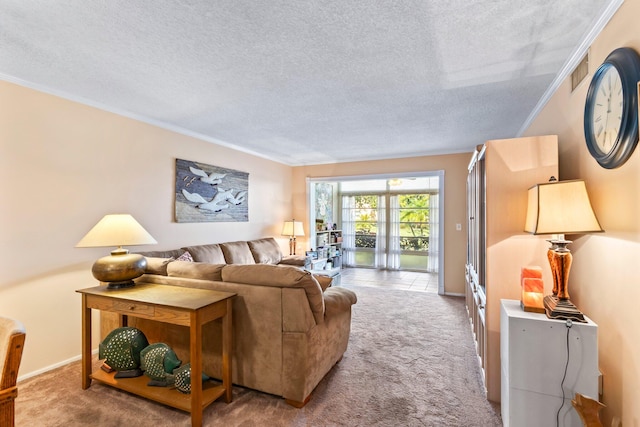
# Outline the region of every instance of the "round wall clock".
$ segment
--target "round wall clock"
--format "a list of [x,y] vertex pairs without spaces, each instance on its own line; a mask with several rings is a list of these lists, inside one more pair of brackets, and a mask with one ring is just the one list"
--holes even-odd
[[640,79],[640,57],[632,48],[619,48],[610,53],[604,62],[595,72],[587,93],[584,117],[584,130],[587,147],[590,153],[602,167],[612,169],[621,166],[631,155],[638,141],[638,94],[637,84]]

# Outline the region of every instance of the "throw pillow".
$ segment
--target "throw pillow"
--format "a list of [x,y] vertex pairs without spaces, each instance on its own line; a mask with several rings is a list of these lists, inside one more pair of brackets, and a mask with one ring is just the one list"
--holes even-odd
[[176,261],[183,261],[190,262],[194,262],[194,260],[190,252],[189,251],[185,251],[184,253],[177,258],[176,257]]

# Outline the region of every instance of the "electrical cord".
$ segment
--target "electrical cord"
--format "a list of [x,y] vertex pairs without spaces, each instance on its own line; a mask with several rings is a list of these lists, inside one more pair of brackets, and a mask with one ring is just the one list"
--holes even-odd
[[567,357],[563,377],[561,383],[562,403],[556,414],[556,427],[559,427],[559,419],[560,413],[565,403],[565,397],[564,384],[567,374],[570,357],[569,350],[570,352],[569,339],[569,333],[572,326],[572,321],[567,318],[566,323],[567,330],[566,339]]

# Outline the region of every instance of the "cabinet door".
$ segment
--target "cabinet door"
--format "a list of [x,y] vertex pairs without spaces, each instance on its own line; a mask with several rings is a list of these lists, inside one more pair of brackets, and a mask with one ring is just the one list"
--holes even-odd
[[480,147],[475,153],[470,164],[467,185],[468,240],[468,254],[467,261],[473,281],[476,285],[482,288],[484,295],[484,290],[486,278],[485,273],[486,268],[485,255],[486,240],[485,235],[486,226],[485,189],[486,185],[484,147]]

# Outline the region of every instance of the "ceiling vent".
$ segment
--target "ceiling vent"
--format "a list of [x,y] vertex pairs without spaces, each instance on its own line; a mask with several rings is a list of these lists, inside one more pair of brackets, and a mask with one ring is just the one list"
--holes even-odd
[[572,93],[576,88],[584,79],[588,74],[588,53],[587,53],[573,71],[571,75],[572,89]]

